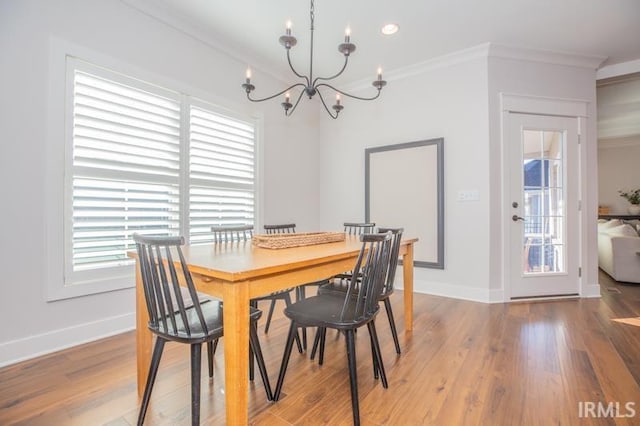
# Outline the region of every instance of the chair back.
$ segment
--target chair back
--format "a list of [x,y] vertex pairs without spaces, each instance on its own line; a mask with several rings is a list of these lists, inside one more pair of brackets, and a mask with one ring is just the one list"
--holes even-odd
[[[134,233],[133,238],[136,244],[146,304],[149,317],[149,328],[153,331],[183,338],[198,337],[208,334],[208,330],[195,287],[181,248],[184,243],[184,237],[164,237],[144,236]],[[180,287],[181,283],[186,286],[191,302],[185,302]],[[180,264],[182,282],[179,276],[176,267],[173,253],[177,254]],[[192,318],[194,310],[197,318]]]
[[374,231],[375,223],[354,223],[346,222],[342,225],[344,225],[344,232],[349,235],[360,235],[368,233],[373,233]]
[[403,228],[383,228],[381,227],[377,229],[379,233],[383,233],[392,232],[389,260],[389,265],[382,295],[388,295],[392,293],[394,289],[395,276],[399,258],[400,245],[403,233]]
[[280,225],[264,225],[265,232],[268,234],[295,233],[296,231],[296,224],[282,224]]
[[229,226],[225,227],[215,226],[211,228],[214,238],[214,243],[224,243],[238,241],[247,241],[252,239],[253,233],[253,225],[242,225],[240,226]]
[[360,274],[354,273],[349,284],[340,318],[344,319],[349,307],[355,298],[355,306],[354,319],[361,319],[373,315],[379,308],[378,302],[384,288],[388,268],[392,234],[389,232],[385,234],[364,234],[359,237],[363,243],[353,271],[360,271]]

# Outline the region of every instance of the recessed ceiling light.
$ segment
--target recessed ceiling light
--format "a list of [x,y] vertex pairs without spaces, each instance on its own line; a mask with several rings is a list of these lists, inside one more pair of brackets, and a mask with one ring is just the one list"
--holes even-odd
[[396,33],[399,29],[399,28],[398,24],[392,23],[383,26],[381,30],[382,34],[387,35],[391,35]]

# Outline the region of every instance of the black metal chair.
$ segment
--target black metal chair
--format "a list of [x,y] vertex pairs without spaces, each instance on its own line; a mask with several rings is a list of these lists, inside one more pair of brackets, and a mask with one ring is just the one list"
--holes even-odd
[[[215,226],[211,228],[214,238],[215,244],[238,242],[249,242],[253,236],[253,225],[242,225],[240,226],[226,226],[228,227]],[[290,293],[294,288],[289,288],[284,290],[279,291],[263,296],[251,299],[251,305],[256,308],[259,301],[267,300],[271,301],[270,310],[267,317],[267,321],[265,327],[265,333],[267,333],[272,315],[274,305],[277,300],[284,300],[286,307],[292,304]],[[298,336],[296,340],[299,352],[303,354],[304,348]],[[253,379],[253,363],[251,362],[250,375]]]
[[[156,336],[154,348],[137,424],[142,425],[144,421],[165,343],[172,341],[191,345],[191,416],[193,425],[198,425],[200,416],[200,394],[201,348],[202,343],[209,343],[223,336],[223,306],[220,301],[210,300],[200,301],[181,249],[184,242],[183,237],[157,237],[134,234],[147,309],[149,316],[148,328]],[[273,399],[268,377],[257,334],[254,327],[250,327],[250,348],[255,353],[268,401]],[[260,317],[262,312],[256,309],[250,309],[250,322],[255,323]],[[185,301],[180,286],[181,282],[186,286],[191,302]],[[182,273],[180,277],[174,262],[179,262]]]
[[[382,233],[391,232],[392,236],[388,270],[385,280],[384,290],[378,299],[384,304],[388,319],[397,354],[401,354],[400,346],[395,321],[393,314],[390,298],[394,291],[395,276],[398,263],[400,245],[403,233],[403,228],[379,228],[377,232]],[[318,290],[319,294],[324,294],[333,292],[344,293],[348,290],[350,281],[342,278],[340,279],[335,279],[321,286]],[[311,352],[311,360],[315,357],[316,352],[320,347],[319,364],[323,364],[324,348],[326,337],[326,330],[318,329]]]
[[[391,243],[391,234],[363,234],[360,238],[363,243],[353,271],[361,271],[360,280],[352,279],[347,292],[343,293],[332,292],[311,297],[295,303],[285,309],[284,313],[292,321],[287,339],[277,384],[274,394],[274,400],[279,400],[294,340],[298,327],[313,327],[337,329],[345,334],[350,378],[350,386],[354,425],[360,425],[355,345],[355,330],[366,325],[369,331],[373,362],[374,377],[381,379],[384,388],[388,387],[374,321],[379,309],[379,298],[383,291],[388,269]],[[354,291],[357,284],[358,292]]]

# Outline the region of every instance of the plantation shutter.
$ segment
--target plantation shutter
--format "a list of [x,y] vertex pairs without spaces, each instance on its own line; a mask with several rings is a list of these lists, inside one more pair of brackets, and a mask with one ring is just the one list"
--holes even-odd
[[254,223],[255,197],[255,127],[253,123],[221,115],[206,108],[191,105],[190,109],[189,162],[189,231],[191,243],[212,241],[211,226],[249,225]]
[[73,78],[72,170],[72,228],[71,251],[73,271],[120,265],[131,263],[125,252],[136,249],[131,238],[134,232],[149,235],[177,235],[179,231],[180,179],[180,100],[178,95],[143,83],[130,85],[110,80],[76,69]]

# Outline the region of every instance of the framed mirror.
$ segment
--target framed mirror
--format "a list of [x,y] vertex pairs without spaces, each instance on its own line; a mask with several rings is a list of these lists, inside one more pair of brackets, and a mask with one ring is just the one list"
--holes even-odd
[[391,227],[403,227],[407,236],[420,238],[414,249],[414,265],[419,267],[444,269],[444,169],[443,138],[432,139],[365,149],[365,222],[375,222],[378,226]]

